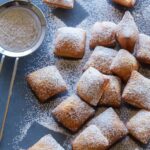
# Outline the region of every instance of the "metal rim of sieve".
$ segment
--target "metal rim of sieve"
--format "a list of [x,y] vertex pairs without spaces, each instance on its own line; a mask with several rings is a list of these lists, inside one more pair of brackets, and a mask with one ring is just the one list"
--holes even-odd
[[2,139],[4,130],[6,121],[9,108],[9,106],[13,90],[13,86],[15,81],[15,77],[17,72],[17,68],[20,56],[21,57],[23,57],[28,55],[32,53],[37,50],[42,43],[44,39],[46,31],[46,20],[43,13],[42,12],[39,8],[30,2],[30,0],[12,0],[9,2],[5,3],[2,5],[0,5],[0,13],[6,9],[11,7],[14,6],[23,7],[32,11],[38,18],[41,24],[41,33],[36,43],[30,48],[22,52],[12,52],[8,50],[6,50],[0,46],[0,52],[2,55],[0,63],[0,73],[1,73],[5,57],[5,56],[12,57],[16,58],[14,66],[13,71],[9,88],[8,96],[7,98],[6,105],[3,118],[2,123],[0,130],[0,142]]

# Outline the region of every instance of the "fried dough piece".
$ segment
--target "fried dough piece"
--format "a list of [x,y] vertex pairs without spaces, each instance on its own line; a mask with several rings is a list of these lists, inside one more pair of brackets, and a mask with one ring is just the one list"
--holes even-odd
[[79,80],[77,84],[77,94],[85,101],[89,104],[93,106],[96,106],[98,103],[107,85],[109,80],[101,73],[97,70],[92,67],[91,67],[85,71]]
[[63,27],[59,29],[58,29],[56,37],[55,46],[54,54],[57,56],[70,58],[74,58],[78,59],[83,57],[85,52],[86,38],[86,33],[83,29],[70,27]]
[[91,117],[94,115],[95,111],[95,110],[83,101],[77,96],[75,95],[73,95],[69,97],[64,101],[57,106],[52,112],[53,115],[56,119],[59,122],[65,127],[71,131],[74,132],[78,131],[81,126]]
[[106,150],[109,144],[107,139],[95,125],[90,125],[90,126],[86,128],[83,132],[79,134],[73,142],[72,146],[73,148],[73,150]]
[[142,75],[136,71],[133,71],[129,80],[123,92],[122,98],[123,98],[125,102],[129,103],[129,104],[139,108],[144,109],[150,110],[150,79],[147,78]]
[[133,51],[136,41],[138,40],[139,34],[137,26],[134,20],[134,19],[129,11],[126,11],[124,16],[123,17],[121,21],[118,25],[117,27],[116,36],[117,40],[122,48],[127,50],[131,52]]
[[90,48],[93,49],[97,46],[113,47],[116,45],[116,37],[115,39],[116,33],[116,29],[117,25],[115,23],[111,22],[97,22],[93,25],[92,29],[92,33],[90,41]]
[[111,0],[114,2],[120,5],[130,8],[134,6],[136,2],[136,0]]
[[99,71],[105,74],[112,74],[112,71],[110,70],[110,66],[113,60],[117,54],[118,52],[116,50],[109,48],[99,46],[97,47],[96,47],[89,59],[85,65],[83,71],[84,69],[84,71],[90,67],[94,67],[95,68]]
[[140,111],[136,114],[136,115],[131,118],[127,124],[127,128],[128,128],[130,134],[138,140],[144,144],[147,144],[149,142],[150,138],[150,111],[142,110]]
[[33,72],[28,75],[27,76],[27,81],[33,91],[36,95],[40,101],[41,102],[45,102],[45,101],[53,96],[66,91],[67,90],[67,86],[64,80],[58,70],[55,66],[48,66]]
[[135,57],[127,51],[123,49],[121,49],[113,60],[113,61],[110,67],[111,71],[118,76],[125,82],[128,81],[128,80],[130,77],[133,70],[138,70],[139,68],[139,64]]

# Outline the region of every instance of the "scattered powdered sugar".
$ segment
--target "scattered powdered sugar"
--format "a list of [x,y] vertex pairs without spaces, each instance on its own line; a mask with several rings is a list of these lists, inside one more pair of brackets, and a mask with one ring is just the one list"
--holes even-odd
[[[17,127],[19,131],[13,140],[13,150],[23,150],[20,144],[28,134],[29,130],[35,122],[51,130],[62,133],[68,136],[63,145],[66,150],[71,150],[71,143],[74,138],[78,133],[70,136],[64,129],[64,128],[58,125],[55,121],[51,115],[51,111],[59,104],[70,95],[74,93],[76,89],[76,84],[82,74],[82,70],[92,51],[89,50],[89,43],[91,28],[94,23],[98,21],[112,21],[117,23],[122,19],[123,14],[120,10],[115,8],[113,5],[109,4],[107,0],[76,0],[81,6],[88,14],[88,15],[81,23],[76,26],[85,30],[86,30],[87,34],[87,40],[86,51],[83,59],[79,60],[73,60],[58,58],[53,55],[55,35],[56,35],[57,29],[66,26],[64,22],[56,16],[53,15],[53,9],[50,8],[43,4],[41,0],[33,0],[33,2],[39,6],[43,11],[46,17],[47,21],[47,28],[46,37],[42,45],[38,51],[31,56],[27,60],[23,69],[24,69],[26,75],[31,72],[49,65],[55,65],[60,72],[66,82],[68,86],[68,93],[55,98],[51,101],[45,104],[39,104],[37,100],[27,86],[25,81],[23,84],[26,93],[25,98],[26,105],[28,109],[25,110],[25,114],[22,118],[22,121],[17,123]],[[119,111],[121,118],[126,122],[132,114],[138,110],[131,110],[126,107],[122,107]],[[116,145],[118,149],[116,150],[121,150],[126,148],[128,143],[130,150],[136,149],[139,150],[139,146],[134,143],[132,139],[129,139],[124,145],[119,143]],[[148,69],[145,71],[144,69],[140,71],[144,73],[150,78],[150,73]],[[140,15],[140,13],[135,13],[134,16]],[[107,109],[105,108],[100,108],[100,111]],[[85,124],[84,128],[87,126]],[[83,130],[79,131],[80,132]]]

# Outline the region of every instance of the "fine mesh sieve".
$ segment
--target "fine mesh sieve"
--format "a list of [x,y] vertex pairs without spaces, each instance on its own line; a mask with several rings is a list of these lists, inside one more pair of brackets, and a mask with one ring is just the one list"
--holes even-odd
[[44,15],[40,9],[33,4],[28,0],[14,0],[1,5],[0,6],[0,52],[2,55],[0,65],[0,74],[2,69],[5,56],[12,57],[16,58],[15,62],[12,76],[9,89],[7,101],[0,132],[0,142],[2,138],[8,111],[12,93],[14,83],[17,70],[18,62],[20,57],[23,57],[28,55],[32,53],[37,50],[42,43],[44,39],[46,28],[46,21]]

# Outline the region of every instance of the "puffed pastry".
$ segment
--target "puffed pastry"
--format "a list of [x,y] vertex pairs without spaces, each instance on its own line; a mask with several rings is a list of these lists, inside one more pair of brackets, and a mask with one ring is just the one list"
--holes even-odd
[[138,72],[137,71],[133,71],[129,80],[123,92],[122,96],[123,100],[131,105],[132,105],[138,108],[150,110],[150,79],[147,78],[142,75]]
[[93,52],[89,59],[86,63],[83,69],[83,71],[84,71],[90,67],[94,67],[95,68],[101,72],[105,74],[112,74],[112,71],[110,70],[110,66],[113,60],[117,54],[118,52],[116,50],[109,48],[98,46],[97,46]]
[[104,21],[106,22],[97,22],[93,25],[92,30],[90,42],[90,48],[93,49],[97,46],[113,47],[116,45],[116,37],[115,39],[116,33],[116,29],[117,25],[113,22],[108,22]]
[[86,33],[83,29],[79,28],[67,27],[61,27],[63,28],[59,28],[56,35],[55,46],[54,53],[56,56],[70,58],[79,59],[83,57],[85,52],[86,40]]
[[48,99],[58,94],[66,91],[67,90],[67,86],[64,80],[56,67],[57,66],[48,66],[33,72],[27,75],[27,81],[29,85],[33,91],[40,101],[40,102],[44,102]]
[[130,134],[142,143],[145,144],[147,144],[149,142],[150,138],[150,111],[144,110],[140,110],[142,111],[139,111],[136,115],[131,118],[127,124],[127,128],[128,128]]
[[100,73],[99,71],[92,67],[91,67],[85,71],[79,80],[77,84],[77,93],[84,101],[93,106],[97,106],[98,103],[104,92],[105,88],[106,88],[109,81],[104,75],[105,74]]
[[83,124],[91,117],[94,115],[95,111],[95,110],[86,103],[79,98],[78,96],[74,95],[73,95],[69,97],[64,101],[57,106],[52,112],[52,113],[54,117],[59,122],[65,127],[71,131],[74,132],[78,131]]
[[94,125],[91,125],[85,129],[84,130],[84,131],[77,136],[73,142],[72,146],[73,150],[105,150],[107,149],[109,144],[107,138],[103,135],[99,129],[99,128]]

